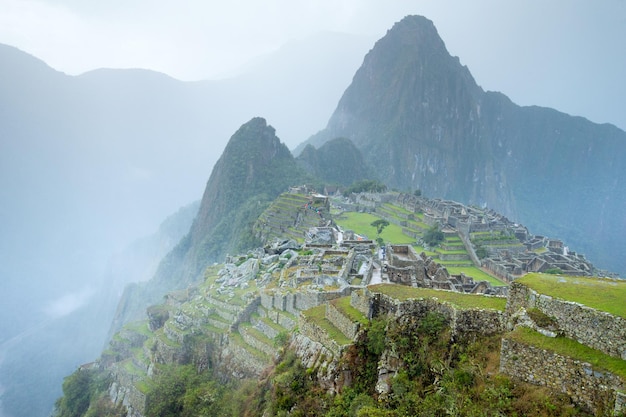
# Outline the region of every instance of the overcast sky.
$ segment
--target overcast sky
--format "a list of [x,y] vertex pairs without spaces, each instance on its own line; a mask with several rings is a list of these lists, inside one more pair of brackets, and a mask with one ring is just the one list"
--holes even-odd
[[626,130],[626,0],[473,0],[394,1],[350,0],[234,0],[224,1],[202,0],[183,0],[175,2],[163,0],[0,0],[0,42],[17,47],[45,61],[54,68],[73,75],[97,68],[145,68],[163,72],[182,80],[195,80],[226,76],[255,57],[271,52],[290,40],[305,38],[321,31],[335,31],[380,37],[397,21],[408,14],[421,14],[433,20],[450,52],[461,59],[484,89],[501,91],[521,105],[537,104],[556,108],[571,114],[584,116],[596,122],[610,122]]

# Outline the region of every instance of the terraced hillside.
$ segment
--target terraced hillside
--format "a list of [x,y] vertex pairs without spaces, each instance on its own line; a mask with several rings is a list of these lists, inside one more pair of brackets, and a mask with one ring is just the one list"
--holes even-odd
[[253,233],[264,242],[269,242],[275,239],[292,239],[300,243],[304,241],[306,233],[311,227],[327,226],[329,219],[329,209],[328,202],[326,198],[297,193],[288,193],[282,194],[266,209],[255,223]]
[[486,281],[495,286],[505,285],[502,281],[478,267],[472,261],[463,243],[457,233],[453,231],[444,231],[444,241],[436,248],[427,248],[420,244],[425,234],[432,226],[424,223],[424,213],[412,212],[401,206],[393,203],[385,203],[376,207],[375,213],[344,212],[334,218],[335,222],[340,226],[371,238],[376,235],[376,229],[370,224],[375,220],[383,218],[391,223],[380,236],[387,242],[393,244],[412,244],[418,253],[424,252],[438,263],[446,267],[449,273],[453,275],[464,274],[471,277],[476,281]]

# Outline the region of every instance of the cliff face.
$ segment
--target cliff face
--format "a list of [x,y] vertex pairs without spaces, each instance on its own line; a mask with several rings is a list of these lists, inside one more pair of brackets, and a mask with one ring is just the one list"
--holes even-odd
[[374,172],[365,161],[361,152],[349,139],[343,138],[336,138],[325,143],[317,149],[311,145],[307,145],[296,159],[299,165],[312,175],[322,180],[335,184],[339,184],[348,186],[357,181],[365,179],[370,179],[374,177]]
[[254,222],[271,201],[290,186],[304,180],[305,176],[298,168],[294,159],[287,147],[276,137],[274,128],[268,125],[264,118],[254,118],[239,128],[229,141],[223,153],[213,169],[204,193],[198,214],[190,230],[188,241],[189,248],[184,255],[186,273],[192,279],[211,263],[221,261],[226,254],[254,246],[245,240],[250,238]]
[[342,97],[326,128],[306,142],[317,146],[333,138],[344,137],[354,142],[380,179],[392,187],[403,189],[420,189],[428,196],[455,200],[468,204],[489,206],[541,233],[564,239],[581,249],[597,264],[625,274],[626,262],[616,247],[626,233],[626,218],[619,213],[626,204],[626,196],[618,188],[626,179],[626,133],[611,125],[599,125],[546,108],[517,106],[502,94],[483,91],[475,82],[468,69],[448,53],[432,22],[422,17],[410,16],[397,23],[370,51]]

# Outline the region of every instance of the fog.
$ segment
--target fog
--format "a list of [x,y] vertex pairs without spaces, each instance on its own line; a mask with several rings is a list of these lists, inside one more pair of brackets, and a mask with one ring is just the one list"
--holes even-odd
[[580,1],[532,2],[443,2],[400,1],[383,7],[372,1],[321,2],[294,4],[286,1],[254,2],[239,1],[230,6],[190,1],[173,10],[167,1],[108,2],[0,0],[0,42],[12,46],[0,46],[0,279],[0,390],[3,394],[0,416],[47,416],[61,389],[62,378],[81,364],[96,359],[104,344],[115,306],[126,282],[148,279],[162,255],[177,242],[173,237],[185,232],[165,233],[158,225],[179,208],[200,199],[213,166],[231,135],[252,116],[263,116],[276,128],[277,134],[291,149],[323,128],[366,53],[394,22],[409,14],[422,14],[434,21],[451,54],[458,55],[484,89],[502,91],[518,103],[549,106],[599,122],[609,122],[625,129],[626,60],[621,43],[626,37],[626,8],[623,1],[611,0],[598,5]]

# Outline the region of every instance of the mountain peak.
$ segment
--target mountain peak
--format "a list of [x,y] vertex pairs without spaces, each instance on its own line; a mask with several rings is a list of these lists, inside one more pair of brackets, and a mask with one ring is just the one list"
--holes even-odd
[[394,24],[392,28],[387,31],[387,35],[380,40],[393,37],[397,40],[403,40],[409,45],[416,46],[416,41],[428,44],[433,42],[439,42],[443,43],[433,22],[425,17],[417,15],[409,15]]

